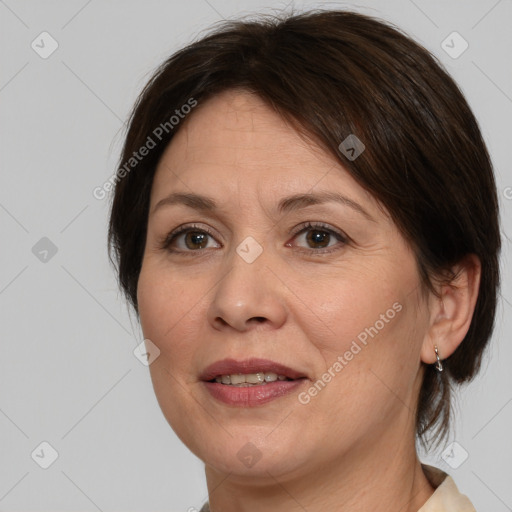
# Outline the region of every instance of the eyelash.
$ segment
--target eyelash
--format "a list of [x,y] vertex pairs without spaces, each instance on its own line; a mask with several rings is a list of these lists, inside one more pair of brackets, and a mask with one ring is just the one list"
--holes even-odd
[[[188,225],[183,225],[162,238],[159,244],[160,248],[171,253],[186,254],[191,256],[195,253],[204,251],[204,249],[192,250],[176,250],[169,247],[178,236],[194,231],[201,233],[205,233],[215,239],[214,234],[208,228],[193,224]],[[350,240],[348,236],[322,223],[306,222],[299,226],[292,234],[293,238],[309,230],[315,230],[325,232],[334,236],[344,245]],[[309,249],[299,248],[297,252],[317,255],[328,254],[342,249],[337,244],[331,248]]]

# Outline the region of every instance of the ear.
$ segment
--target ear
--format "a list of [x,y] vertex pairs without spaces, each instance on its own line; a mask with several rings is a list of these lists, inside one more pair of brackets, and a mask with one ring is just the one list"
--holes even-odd
[[481,262],[476,255],[470,254],[451,269],[455,276],[450,283],[439,284],[436,288],[440,297],[437,297],[431,293],[429,302],[430,318],[430,326],[423,343],[421,351],[421,360],[430,365],[437,361],[434,346],[437,346],[440,358],[445,359],[453,353],[463,340],[469,330],[478,295],[481,273]]

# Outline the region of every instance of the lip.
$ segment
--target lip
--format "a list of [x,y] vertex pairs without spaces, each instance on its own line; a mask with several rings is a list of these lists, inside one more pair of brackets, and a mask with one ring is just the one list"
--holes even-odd
[[[252,358],[245,360],[225,359],[214,363],[206,368],[202,373],[200,377],[209,393],[217,400],[225,404],[236,407],[253,407],[265,404],[280,397],[286,396],[305,384],[309,379],[305,374],[279,363],[264,359]],[[246,374],[258,372],[272,372],[295,380],[269,382],[261,385],[242,387],[226,385],[212,381],[216,376],[241,373]]]
[[217,400],[225,404],[235,407],[253,407],[260,406],[278,398],[283,397],[297,390],[307,382],[306,377],[301,379],[290,381],[279,381],[271,382],[266,384],[247,387],[241,387],[226,385],[219,383],[206,381],[202,383],[211,395]]
[[239,374],[245,374],[261,372],[272,372],[294,380],[298,379],[307,378],[305,374],[279,363],[269,360],[257,358],[251,358],[244,360],[226,359],[215,362],[204,369],[200,376],[200,380],[208,382],[220,375]]

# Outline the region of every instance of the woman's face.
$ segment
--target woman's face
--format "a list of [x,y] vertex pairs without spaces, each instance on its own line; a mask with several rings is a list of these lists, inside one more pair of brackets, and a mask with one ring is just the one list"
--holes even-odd
[[[421,383],[421,348],[428,326],[428,307],[423,301],[415,257],[396,227],[375,201],[331,155],[308,143],[255,95],[230,90],[199,106],[180,129],[160,160],[152,188],[146,246],[138,286],[138,302],[143,335],[159,348],[161,354],[150,366],[151,377],[162,412],[181,440],[212,469],[240,477],[289,477],[331,470],[334,465],[388,456],[390,450],[414,441],[414,410]],[[266,382],[266,384],[234,386],[241,381]],[[189,231],[168,237],[183,228]],[[225,383],[214,382],[223,374]]]

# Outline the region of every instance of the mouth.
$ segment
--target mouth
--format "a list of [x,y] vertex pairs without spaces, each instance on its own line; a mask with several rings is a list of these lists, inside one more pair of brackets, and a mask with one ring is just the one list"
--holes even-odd
[[240,373],[215,376],[215,379],[210,380],[209,382],[216,382],[225,385],[244,387],[267,385],[267,383],[279,381],[290,381],[296,379],[291,379],[281,374],[277,374],[273,372],[259,372],[255,373],[245,374]]
[[200,380],[204,382],[206,388],[215,399],[232,406],[245,407],[260,405],[290,393],[309,380],[305,374],[281,364],[268,360],[252,358],[248,360],[240,361],[229,359],[219,361],[207,367],[200,376]]
[[225,359],[214,363],[206,368],[200,376],[200,380],[207,382],[214,382],[221,383],[225,385],[264,385],[270,382],[305,379],[307,375],[284,365],[270,360],[254,358],[240,361],[232,359]]

